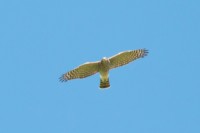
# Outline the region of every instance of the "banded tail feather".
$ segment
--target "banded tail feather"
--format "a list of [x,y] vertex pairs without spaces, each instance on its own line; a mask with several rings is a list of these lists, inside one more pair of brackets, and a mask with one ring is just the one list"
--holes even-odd
[[104,82],[101,78],[100,81],[100,88],[106,88],[110,87],[110,85],[109,78],[105,81]]

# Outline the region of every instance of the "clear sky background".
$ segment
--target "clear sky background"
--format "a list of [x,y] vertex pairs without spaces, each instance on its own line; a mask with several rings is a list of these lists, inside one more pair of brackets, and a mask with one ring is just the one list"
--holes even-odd
[[[0,133],[200,133],[200,0],[0,0],[0,69]],[[86,62],[99,60],[104,56],[109,57],[122,51],[127,50],[138,49],[145,48],[149,50],[149,55],[126,66],[110,71],[110,78],[111,87],[107,90],[99,90],[99,79],[99,74],[83,79],[72,80],[66,83],[61,83],[58,79],[60,75]]]

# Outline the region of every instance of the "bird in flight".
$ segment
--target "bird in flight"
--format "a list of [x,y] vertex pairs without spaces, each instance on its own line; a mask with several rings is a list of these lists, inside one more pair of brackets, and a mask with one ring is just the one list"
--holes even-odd
[[142,58],[148,54],[148,50],[144,49],[139,49],[135,50],[130,50],[122,52],[119,53],[109,58],[104,57],[101,61],[93,62],[87,62],[68,72],[64,74],[59,78],[61,82],[79,78],[84,78],[95,74],[99,72],[100,74],[100,85],[99,87],[103,89],[103,88],[107,88],[110,87],[109,76],[109,72],[111,69],[119,67],[127,64],[139,58]]

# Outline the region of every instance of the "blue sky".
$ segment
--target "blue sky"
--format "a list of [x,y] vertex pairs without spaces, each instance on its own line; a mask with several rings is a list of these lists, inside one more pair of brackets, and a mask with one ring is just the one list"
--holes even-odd
[[[0,94],[0,133],[6,133],[112,133],[200,133],[200,127],[200,46],[200,0],[100,0],[0,0],[0,55],[1,67],[0,71],[1,75]],[[83,79],[72,80],[66,83],[60,83],[58,79],[60,75],[72,69],[85,62],[99,60],[104,56],[108,57],[125,50],[144,48],[149,49],[149,55],[126,66],[110,71],[110,79],[111,87],[107,90],[99,90],[99,74]]]

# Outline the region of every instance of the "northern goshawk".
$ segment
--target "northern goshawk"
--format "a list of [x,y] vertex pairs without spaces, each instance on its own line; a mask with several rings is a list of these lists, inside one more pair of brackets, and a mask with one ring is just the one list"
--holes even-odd
[[132,50],[121,52],[109,58],[104,57],[101,61],[93,62],[87,62],[68,72],[64,74],[60,77],[60,81],[63,82],[68,80],[80,78],[84,78],[90,76],[99,72],[100,74],[100,88],[106,88],[110,87],[109,78],[109,70],[111,70],[111,69],[125,65],[132,61],[133,61],[139,58],[142,58],[148,54],[148,50],[144,49],[140,49],[136,50]]

